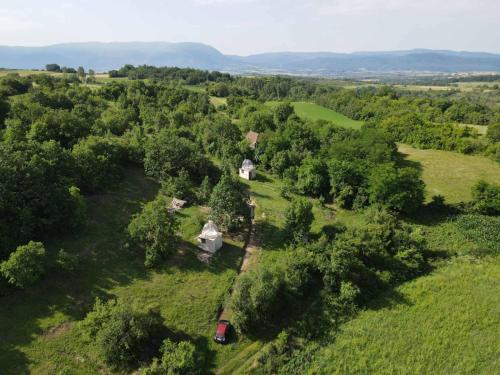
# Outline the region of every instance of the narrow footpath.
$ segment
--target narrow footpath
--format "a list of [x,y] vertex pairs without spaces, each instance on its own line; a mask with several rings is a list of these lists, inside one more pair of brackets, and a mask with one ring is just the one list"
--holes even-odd
[[[255,224],[254,220],[252,220],[244,247],[244,255],[240,266],[238,272],[238,276],[243,273],[248,271],[256,259],[260,250],[256,240],[255,229]],[[229,320],[230,314],[227,308],[224,308],[219,315],[218,320]]]

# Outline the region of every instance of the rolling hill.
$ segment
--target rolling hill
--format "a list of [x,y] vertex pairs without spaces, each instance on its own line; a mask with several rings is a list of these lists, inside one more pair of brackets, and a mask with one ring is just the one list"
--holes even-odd
[[318,52],[289,52],[265,53],[247,56],[225,55],[213,47],[199,43],[135,42],[115,42],[111,43],[90,42],[86,43],[70,43],[36,47],[0,46],[0,68],[41,69],[48,63],[57,63],[64,66],[92,68],[99,71],[106,71],[118,68],[126,64],[140,65],[145,64],[159,66],[174,66],[227,71],[235,73],[254,74],[259,73],[263,74],[274,73],[322,76],[354,76],[403,72],[440,72],[444,73],[461,72],[500,71],[500,55],[488,53],[417,49],[405,51],[343,53]]

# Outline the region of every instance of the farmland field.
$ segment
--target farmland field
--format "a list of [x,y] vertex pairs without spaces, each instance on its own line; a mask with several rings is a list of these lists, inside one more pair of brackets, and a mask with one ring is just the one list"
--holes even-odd
[[[351,128],[358,129],[362,126],[363,122],[359,121],[353,120],[335,111],[326,108],[316,104],[308,102],[292,102],[296,113],[300,117],[314,121],[317,120],[321,120],[330,121],[338,125],[345,127]],[[271,101],[266,103],[271,106],[275,106],[280,102]]]
[[417,164],[422,170],[422,176],[426,186],[428,200],[434,195],[443,195],[448,203],[454,203],[471,200],[471,188],[478,180],[483,179],[489,182],[499,184],[500,182],[500,166],[489,158],[478,156],[465,155],[452,152],[428,149],[428,150],[417,149],[406,145],[399,145],[399,151],[406,156],[406,160]]

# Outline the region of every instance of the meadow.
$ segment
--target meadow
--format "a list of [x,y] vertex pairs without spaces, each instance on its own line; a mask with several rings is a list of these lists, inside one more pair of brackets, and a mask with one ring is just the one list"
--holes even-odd
[[492,374],[500,372],[498,337],[500,293],[500,262],[498,257],[479,260],[473,258],[464,257],[452,260],[431,274],[412,281],[378,298],[352,321],[344,325],[332,343],[320,352],[309,374],[354,374],[367,373],[390,374]]
[[399,150],[408,162],[413,164],[420,168],[422,173],[422,177],[426,185],[427,200],[430,200],[433,195],[443,195],[448,203],[457,203],[471,200],[471,189],[478,180],[483,179],[491,183],[500,184],[500,166],[492,160],[486,157],[478,156],[466,155],[453,152],[429,149],[425,150],[413,148],[407,145],[399,144]]
[[[291,102],[294,108],[297,115],[305,119],[314,120],[312,121],[321,120],[330,121],[338,125],[349,128],[357,129],[361,128],[363,122],[361,121],[353,120],[337,112],[318,105],[313,103],[307,102]],[[276,106],[280,102],[274,101],[270,101],[266,103],[272,107]]]

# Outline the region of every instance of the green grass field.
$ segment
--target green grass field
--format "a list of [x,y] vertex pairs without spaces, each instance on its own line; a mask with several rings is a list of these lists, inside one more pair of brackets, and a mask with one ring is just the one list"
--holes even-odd
[[471,200],[471,189],[478,180],[483,179],[491,183],[500,184],[500,165],[487,157],[466,155],[453,152],[427,149],[429,150],[418,149],[405,145],[399,145],[399,151],[406,156],[406,160],[414,164],[422,170],[422,176],[426,186],[428,200],[434,195],[443,195],[448,203],[454,203]]
[[[353,120],[339,113],[313,103],[307,102],[292,102],[296,113],[300,117],[314,121],[319,120],[331,121],[336,124],[344,127],[358,129],[362,126],[363,122],[359,121]],[[276,106],[280,102],[274,101],[270,101],[266,103],[272,107]]]
[[342,328],[336,339],[318,355],[310,374],[497,374],[500,370],[500,346],[497,338],[500,327],[500,263],[498,258],[481,260],[460,257],[429,275],[410,282],[376,300],[372,306]]

